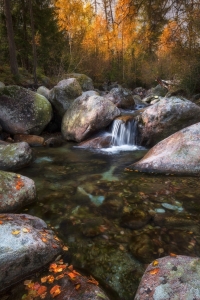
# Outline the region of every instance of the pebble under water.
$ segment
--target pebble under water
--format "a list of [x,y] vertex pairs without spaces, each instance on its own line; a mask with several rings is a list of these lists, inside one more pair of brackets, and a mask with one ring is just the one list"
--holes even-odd
[[23,209],[23,212],[42,218],[53,229],[69,248],[66,259],[78,269],[86,273],[91,274],[110,292],[110,299],[129,300],[133,299],[139,283],[146,266],[155,259],[172,253],[191,256],[200,256],[200,181],[193,177],[180,177],[138,173],[125,170],[129,165],[143,157],[147,150],[137,149],[133,151],[124,151],[116,153],[102,152],[95,152],[75,147],[72,142],[59,148],[34,148],[35,159],[28,168],[21,170],[21,174],[27,176],[35,181],[37,192],[37,201]]

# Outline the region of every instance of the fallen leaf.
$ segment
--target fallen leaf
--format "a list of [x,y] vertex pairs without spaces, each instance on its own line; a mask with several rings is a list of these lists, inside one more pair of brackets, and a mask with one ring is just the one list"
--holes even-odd
[[66,274],[70,277],[70,279],[74,280],[76,278],[76,274],[75,274],[72,272]]
[[75,270],[73,270],[73,273],[76,275],[80,276],[82,275]]
[[32,280],[26,280],[24,281],[24,285],[26,285],[26,286],[30,284],[31,282],[32,284]]
[[13,230],[12,233],[14,235],[18,235],[20,232],[20,230]]
[[56,277],[54,278],[57,280],[58,280],[64,277],[64,274],[61,274]]
[[77,284],[75,287],[76,290],[80,289],[81,285],[82,284]]
[[89,280],[86,281],[89,283],[93,283],[91,284],[99,285],[98,281],[97,281],[91,276],[90,275]]
[[3,221],[0,221],[0,225],[4,224],[3,223]]
[[177,255],[173,253],[170,253],[170,256],[173,257],[177,257]]
[[20,180],[19,179],[16,183],[15,187],[18,191],[19,190],[24,186],[24,183]]
[[152,275],[154,275],[158,273],[160,269],[158,268],[156,268],[151,270],[148,272]]
[[65,245],[62,249],[64,250],[62,251],[68,251],[69,248],[66,246]]
[[68,266],[68,269],[71,271],[73,271],[73,265],[69,265],[71,266]]
[[47,280],[48,276],[44,276],[46,277],[43,277],[39,280],[41,280],[41,283],[45,283]]
[[43,285],[42,285],[38,288],[37,293],[38,291],[38,295],[42,295],[43,294],[47,291],[47,287]]
[[47,239],[46,238],[42,238],[42,241],[45,243],[47,243]]
[[24,228],[21,230],[25,233],[31,232],[30,231],[30,229]]
[[156,260],[154,261],[153,261],[152,265],[155,266],[156,266],[160,263]]
[[53,275],[49,275],[48,277],[47,275],[47,279],[48,283],[53,283],[55,279]]
[[52,248],[56,249],[57,247],[58,249],[58,246],[54,244],[52,244]]
[[50,291],[50,295],[51,294],[53,298],[60,294],[61,293],[60,286],[56,285],[53,287],[52,288]]

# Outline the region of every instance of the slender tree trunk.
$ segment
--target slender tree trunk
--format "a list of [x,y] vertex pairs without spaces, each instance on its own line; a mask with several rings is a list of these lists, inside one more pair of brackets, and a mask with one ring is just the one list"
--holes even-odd
[[14,34],[12,20],[10,2],[10,0],[4,0],[4,12],[6,19],[7,34],[9,47],[10,63],[10,65],[11,71],[14,76],[18,76],[19,75],[17,59],[16,54],[16,48],[14,38]]
[[27,48],[28,43],[27,32],[27,7],[25,1],[26,0],[22,0],[23,19],[23,27],[24,39],[25,43],[23,44],[25,44],[23,54],[24,57],[22,59],[24,63],[24,65],[27,70],[29,70],[29,63],[28,54],[28,50],[26,50]]
[[33,57],[33,72],[34,80],[34,84],[37,85],[37,76],[36,72],[37,68],[37,57],[36,50],[35,35],[34,22],[33,13],[32,4],[32,0],[28,0],[29,2],[30,17],[31,21],[31,25],[32,41]]

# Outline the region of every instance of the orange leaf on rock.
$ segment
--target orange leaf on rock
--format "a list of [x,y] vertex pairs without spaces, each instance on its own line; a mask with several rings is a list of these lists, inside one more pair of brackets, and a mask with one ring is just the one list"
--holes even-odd
[[90,279],[86,281],[89,283],[93,283],[91,284],[99,285],[99,282],[95,280],[91,275],[89,278]]
[[38,295],[42,295],[43,294],[47,291],[47,287],[45,286],[40,286],[37,291],[38,293]]
[[45,243],[47,243],[47,239],[46,238],[42,238],[42,241]]
[[61,274],[56,277],[54,278],[57,280],[58,280],[64,277],[64,274]]
[[62,249],[65,251],[68,251],[69,248],[66,246],[65,245]]
[[60,286],[56,285],[53,287],[52,288],[50,291],[50,295],[51,294],[53,298],[60,294],[61,293]]
[[155,266],[156,266],[160,263],[156,260],[154,261],[153,261],[152,265]]
[[82,285],[78,284],[75,286],[76,291],[77,290],[81,288],[79,287]]
[[70,279],[74,280],[76,278],[76,274],[75,274],[72,272],[66,274],[70,277]]
[[30,229],[24,228],[21,230],[25,233],[31,232],[30,231]]
[[47,279],[48,283],[53,283],[55,279],[53,275],[49,275],[48,277],[47,275]]
[[47,280],[48,276],[44,276],[46,277],[43,277],[40,279],[42,283],[45,283]]
[[177,255],[173,253],[170,253],[170,256],[173,257],[177,257]]
[[18,191],[19,190],[24,186],[24,183],[20,180],[19,179],[16,183],[15,187]]
[[160,269],[159,268],[155,268],[151,270],[148,272],[152,275],[154,275],[158,273]]
[[0,225],[4,224],[3,223],[3,221],[0,221]]

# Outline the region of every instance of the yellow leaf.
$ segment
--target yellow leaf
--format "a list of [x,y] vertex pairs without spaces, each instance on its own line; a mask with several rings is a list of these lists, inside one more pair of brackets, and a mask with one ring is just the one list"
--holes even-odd
[[30,229],[24,228],[21,230],[25,233],[31,232],[30,231]]
[[20,230],[13,230],[12,233],[14,235],[18,235],[20,232]]
[[154,261],[153,261],[152,265],[155,266],[156,266],[160,263],[156,260]]
[[152,275],[154,275],[158,273],[160,269],[158,268],[156,268],[151,270],[148,272]]

